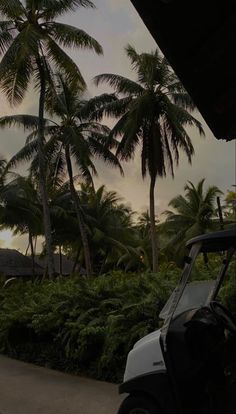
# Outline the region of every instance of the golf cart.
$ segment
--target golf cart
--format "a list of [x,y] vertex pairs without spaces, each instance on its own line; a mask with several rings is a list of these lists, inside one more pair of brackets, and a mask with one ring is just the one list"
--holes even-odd
[[[186,244],[190,254],[185,258],[185,265],[180,282],[165,305],[160,315],[164,322],[161,329],[151,333],[138,341],[128,355],[124,377],[124,381],[119,388],[120,393],[130,394],[122,402],[118,414],[197,414],[236,413],[236,378],[226,369],[225,356],[226,338],[236,340],[236,320],[230,312],[220,301],[220,295],[223,284],[230,267],[235,267],[236,238],[236,229],[199,236],[191,240]],[[191,281],[197,256],[202,253],[207,257],[212,253],[218,252],[222,264],[218,275],[213,275],[212,280]],[[228,388],[226,384],[230,375],[231,393],[232,400],[230,409],[225,408],[228,404]],[[233,271],[236,279],[235,269]]]

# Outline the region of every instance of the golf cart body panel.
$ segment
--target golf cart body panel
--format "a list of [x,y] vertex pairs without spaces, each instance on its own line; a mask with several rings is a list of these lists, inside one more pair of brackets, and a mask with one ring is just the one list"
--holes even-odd
[[160,341],[161,331],[157,330],[144,337],[135,344],[133,348],[128,355],[125,373],[124,376],[124,382],[129,381],[133,378],[144,375],[147,371],[151,374],[156,372],[165,370],[165,364],[163,356],[160,345]]
[[[157,406],[162,408],[163,413],[180,414],[195,413],[199,414],[207,412],[214,414],[219,411],[211,411],[210,393],[207,391],[208,383],[221,383],[224,374],[221,362],[222,358],[222,351],[225,340],[225,327],[223,322],[225,317],[225,307],[215,302],[230,262],[236,250],[236,229],[231,229],[194,238],[187,243],[187,247],[190,251],[179,283],[161,312],[160,317],[165,321],[160,330],[155,331],[138,341],[128,355],[124,378],[124,382],[120,387],[120,393],[126,392],[132,395],[136,393],[149,395],[157,402]],[[201,253],[209,253],[211,252],[226,252],[219,275],[213,280],[196,281],[189,283],[193,267],[197,257]],[[228,311],[230,321],[236,333],[236,326]],[[128,412],[120,410],[121,414]]]
[[167,374],[166,370],[160,370],[136,377],[120,385],[119,390],[120,394],[126,393],[132,395],[139,395],[145,396],[149,398],[156,402],[157,407],[159,408],[161,413],[169,414],[173,414],[175,409],[175,402],[173,398],[173,394],[171,391],[171,386],[169,382],[169,378]]

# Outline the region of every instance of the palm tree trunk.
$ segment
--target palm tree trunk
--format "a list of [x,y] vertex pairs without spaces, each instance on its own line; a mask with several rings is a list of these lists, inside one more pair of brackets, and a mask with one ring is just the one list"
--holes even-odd
[[50,213],[48,200],[48,196],[46,186],[46,165],[44,151],[44,108],[46,85],[45,78],[45,74],[43,64],[40,57],[38,57],[37,62],[40,78],[40,87],[39,110],[38,133],[38,147],[39,169],[39,182],[40,192],[43,208],[44,230],[46,246],[47,256],[48,270],[49,278],[52,278],[55,272],[54,265],[53,257],[52,240],[52,234]]
[[218,197],[217,195],[217,200],[218,212],[220,225],[220,229],[223,230],[224,230],[224,222],[223,217],[221,204],[219,195]]
[[68,173],[69,177],[70,187],[71,196],[74,203],[75,208],[79,227],[81,235],[81,239],[84,250],[85,264],[87,276],[92,274],[92,268],[89,248],[87,234],[83,219],[81,213],[79,202],[79,198],[74,186],[73,175],[72,166],[70,156],[70,150],[68,145],[66,145],[65,150],[66,160]]
[[25,253],[25,257],[26,256],[28,255],[28,251],[30,247],[30,243],[28,243]]
[[35,277],[35,257],[34,252],[33,239],[30,229],[29,232],[29,243],[31,251],[32,268],[32,274],[34,280]]
[[62,252],[61,245],[59,245],[59,274],[62,275]]
[[34,245],[34,254],[36,254],[37,244],[37,236],[35,236]]
[[150,188],[150,225],[151,235],[152,255],[152,271],[157,273],[158,269],[158,251],[156,230],[155,221],[155,205],[154,194],[155,184],[156,180],[155,177],[151,177]]
[[80,247],[79,247],[76,254],[76,258],[75,258],[72,270],[72,273],[74,273],[76,269],[78,263],[80,251]]

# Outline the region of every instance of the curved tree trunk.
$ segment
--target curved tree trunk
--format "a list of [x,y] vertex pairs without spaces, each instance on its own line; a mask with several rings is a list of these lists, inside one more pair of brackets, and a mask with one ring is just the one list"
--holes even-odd
[[43,208],[44,229],[46,246],[47,257],[48,269],[49,278],[52,278],[55,272],[54,265],[52,243],[52,233],[50,213],[47,190],[46,187],[46,165],[44,151],[44,107],[46,86],[44,69],[40,56],[37,60],[37,62],[40,78],[40,87],[39,110],[38,133],[38,147],[39,169],[39,182],[40,192]]
[[152,255],[152,269],[153,273],[158,271],[158,253],[157,238],[155,224],[155,207],[154,192],[156,179],[151,177],[150,188],[150,225],[151,235]]
[[74,186],[73,174],[71,161],[70,156],[70,152],[68,144],[65,148],[65,151],[67,167],[69,177],[70,187],[71,196],[74,203],[75,208],[79,227],[81,235],[82,244],[84,249],[84,253],[86,270],[87,275],[91,275],[92,273],[92,268],[89,248],[87,234],[83,219],[81,213],[79,202],[79,198]]
[[31,255],[32,267],[32,271],[33,281],[35,277],[35,256],[34,252],[33,239],[32,234],[29,228],[29,243],[31,251]]

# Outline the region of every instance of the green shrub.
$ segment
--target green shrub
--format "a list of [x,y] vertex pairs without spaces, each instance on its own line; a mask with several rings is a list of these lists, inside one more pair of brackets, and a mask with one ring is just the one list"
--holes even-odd
[[[38,283],[15,281],[7,287],[0,289],[0,352],[5,353],[10,356],[65,371],[90,375],[96,378],[120,382],[124,371],[127,354],[135,342],[148,333],[158,328],[159,322],[158,315],[175,286],[181,272],[173,265],[164,266],[158,275],[150,273],[137,274],[118,271],[98,277],[87,278],[81,277],[58,279],[52,282],[46,281]],[[233,267],[230,272],[231,276],[221,293],[223,299],[236,315],[236,288]],[[214,268],[207,270],[200,261],[193,277],[207,278],[215,272]]]
[[150,273],[140,274],[124,274],[120,272],[116,272],[96,278],[75,278],[61,279],[51,282],[46,281],[42,283],[16,282],[1,290],[0,297],[0,351],[14,357],[59,369],[72,372],[89,374],[97,378],[115,381],[121,381],[127,354],[135,342],[143,336],[158,327],[158,315],[175,284],[179,272],[175,270],[165,269],[158,277]]

